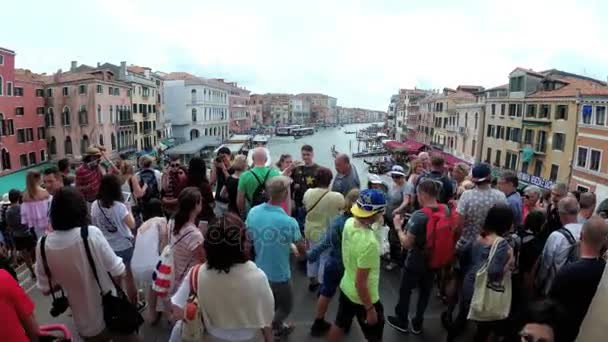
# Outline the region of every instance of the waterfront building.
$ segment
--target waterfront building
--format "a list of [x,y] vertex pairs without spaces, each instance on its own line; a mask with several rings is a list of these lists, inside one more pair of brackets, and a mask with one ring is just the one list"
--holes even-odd
[[449,132],[456,135],[453,148],[448,148],[447,152],[467,162],[472,164],[481,160],[481,152],[484,128],[485,110],[485,92],[474,93],[475,97],[475,101],[456,104],[453,109],[448,111],[452,119],[455,114],[455,119],[448,120],[448,126],[447,128]]
[[396,117],[395,128],[395,138],[398,140],[405,140],[406,138],[415,139],[416,130],[418,125],[418,115],[420,110],[419,101],[432,93],[430,91],[418,89],[414,88],[415,89],[400,89],[396,99],[395,108]]
[[399,102],[399,94],[392,94],[388,108],[385,124],[387,128],[388,133],[387,134],[392,137],[394,136],[396,139],[400,140],[400,136],[397,132],[397,113]]
[[337,123],[337,98],[329,96],[324,94],[316,93],[301,93],[294,96],[307,102],[310,103],[311,117],[311,123]]
[[228,107],[230,121],[229,130],[232,133],[248,133],[252,126],[252,119],[249,110],[250,91],[243,87],[239,87],[236,82],[225,82],[224,79],[216,79],[216,81],[223,85],[228,94],[229,108]]
[[0,174],[6,174],[14,172],[22,168],[36,165],[45,162],[48,158],[46,148],[46,132],[44,126],[44,77],[33,73],[29,70],[15,69],[15,52],[4,48],[0,48]]

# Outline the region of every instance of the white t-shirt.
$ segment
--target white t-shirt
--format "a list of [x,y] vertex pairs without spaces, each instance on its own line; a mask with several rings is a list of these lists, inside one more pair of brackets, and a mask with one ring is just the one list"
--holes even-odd
[[125,217],[129,214],[129,211],[125,204],[120,202],[115,201],[111,208],[103,208],[98,201],[94,201],[91,207],[91,216],[92,224],[98,227],[103,233],[103,234],[114,251],[119,252],[133,247],[133,235],[130,229],[124,222]]
[[[214,337],[229,341],[249,341],[254,339],[259,329],[223,329],[215,328],[209,325],[209,322],[205,322],[205,329]],[[191,272],[189,271],[186,275],[177,291],[171,298],[171,303],[176,306],[182,309],[185,307],[191,290],[190,281]]]
[[[103,331],[105,327],[100,290],[96,282],[91,268],[89,264],[80,232],[80,227],[66,231],[54,231],[48,234],[45,243],[45,249],[53,285],[60,285],[68,298],[74,322],[79,335],[90,337],[97,335]],[[119,276],[125,272],[125,267],[121,258],[117,257],[99,229],[93,225],[88,227],[88,241],[101,285],[104,293],[115,288],[107,272],[114,276]],[[50,287],[41,258],[39,242],[36,251],[38,261],[35,265],[35,270],[37,277],[37,285],[40,290],[48,292]]]

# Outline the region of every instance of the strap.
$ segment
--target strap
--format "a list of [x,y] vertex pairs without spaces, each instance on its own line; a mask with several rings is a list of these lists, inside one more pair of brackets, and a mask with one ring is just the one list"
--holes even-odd
[[329,190],[327,190],[313,205],[310,209],[307,210],[308,213],[312,212],[312,211],[320,202],[325,196],[326,195],[331,191]]
[[42,259],[44,270],[49,283],[49,286],[52,298],[55,300],[55,296],[54,294],[52,280],[51,273],[50,269],[48,265],[46,253],[45,249],[45,245],[46,237],[48,236],[44,236],[41,238],[40,245],[40,251]]
[[191,231],[189,232],[188,232],[178,239],[175,243],[171,244],[171,248],[172,248],[176,245],[183,239],[191,233],[193,232]]
[[101,293],[102,293],[103,296],[103,291],[99,280],[96,267],[92,255],[88,241],[88,227],[89,226],[85,225],[81,228],[81,238],[82,238],[86,253],[89,264],[93,272],[96,281]]
[[192,270],[190,276],[190,285],[191,293],[195,296],[197,295],[198,285],[198,278],[199,270],[202,264],[198,264],[194,266],[193,265]]
[[269,169],[264,178],[264,181],[262,182],[253,170],[250,170],[250,171],[253,175],[258,183],[258,186],[264,186],[268,176],[269,176],[270,170],[271,169]]
[[108,223],[110,223],[110,225],[116,230],[113,232],[109,232],[111,233],[115,233],[119,230],[118,229],[105,213],[99,203],[99,201],[97,201],[97,205],[100,211],[103,215]]
[[487,261],[488,265],[491,262],[497,250],[498,246],[499,243],[503,240],[504,240],[503,238],[498,236],[494,241],[494,242],[490,250],[490,252]]
[[571,245],[572,245],[576,244],[576,240],[570,231],[564,227],[557,230],[559,232],[566,238]]

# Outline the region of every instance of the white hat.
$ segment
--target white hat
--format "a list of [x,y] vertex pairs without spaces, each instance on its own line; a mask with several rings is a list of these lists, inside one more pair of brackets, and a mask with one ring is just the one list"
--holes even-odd
[[383,182],[379,175],[373,174],[369,174],[368,178],[368,182],[372,183],[373,184],[383,184]]
[[399,165],[394,165],[389,173],[389,175],[396,175],[405,177],[406,175],[403,167]]

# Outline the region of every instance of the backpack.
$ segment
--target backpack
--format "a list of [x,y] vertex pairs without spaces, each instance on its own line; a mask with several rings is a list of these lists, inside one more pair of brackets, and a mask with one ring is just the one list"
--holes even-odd
[[[173,247],[177,245],[177,244],[191,233],[190,231],[178,239],[175,243],[166,245],[160,256],[152,277],[153,281],[152,286],[152,290],[160,297],[166,297],[170,290],[171,290],[172,284],[175,278],[174,272],[174,268]],[[170,233],[172,229],[169,229],[169,235]]]
[[146,169],[139,172],[140,186],[147,184],[146,190],[144,194],[140,200],[140,202],[145,203],[154,198],[160,199],[161,195],[159,190],[159,186],[155,171],[151,169]]
[[455,245],[456,240],[453,231],[455,224],[454,216],[447,206],[441,205],[436,210],[426,207],[421,209],[428,218],[426,229],[426,244],[425,249],[426,251],[428,264],[431,269],[438,269],[451,263],[454,257]]
[[265,185],[267,179],[271,171],[269,168],[262,182],[253,170],[250,171],[255,178],[258,183],[258,185],[255,190],[252,197],[248,200],[250,204],[250,208],[266,202],[270,199],[269,198],[266,192]]
[[563,227],[557,230],[557,231],[563,235],[568,241],[570,245],[568,248],[568,255],[565,263],[564,266],[574,262],[578,260],[579,258],[579,251],[578,244],[576,240],[570,231]]

